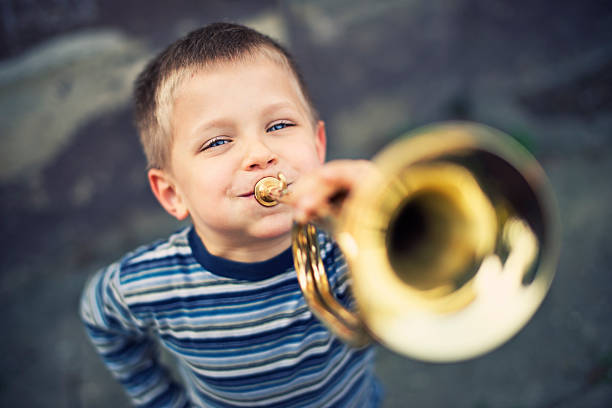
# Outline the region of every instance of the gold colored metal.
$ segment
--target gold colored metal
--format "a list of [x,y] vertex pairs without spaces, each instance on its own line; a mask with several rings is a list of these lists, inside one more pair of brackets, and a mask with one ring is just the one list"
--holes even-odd
[[357,312],[348,311],[337,302],[329,285],[319,252],[317,229],[312,225],[295,225],[293,229],[293,249],[295,266],[299,282],[309,307],[341,339],[356,346],[362,346],[373,340],[401,354],[426,361],[447,362],[469,359],[485,353],[501,345],[521,329],[536,311],[546,294],[553,278],[559,251],[558,217],[551,190],[543,171],[534,158],[514,140],[487,126],[463,122],[449,122],[422,128],[404,136],[386,148],[373,159],[380,173],[363,181],[347,199],[332,231],[348,263]]
[[268,207],[277,205],[282,195],[286,193],[287,183],[283,174],[279,173],[278,178],[272,177],[264,177],[257,182],[254,188],[254,195],[257,201],[262,205]]
[[311,311],[321,320],[342,340],[356,347],[361,347],[366,345],[370,342],[370,338],[356,315],[340,305],[333,295],[327,277],[320,254],[317,231],[315,226],[311,224],[295,224],[293,228],[293,252],[295,268],[300,286]]

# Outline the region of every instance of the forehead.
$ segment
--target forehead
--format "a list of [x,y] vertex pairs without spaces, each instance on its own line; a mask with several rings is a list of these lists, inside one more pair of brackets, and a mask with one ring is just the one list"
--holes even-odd
[[[244,70],[248,71],[254,67],[263,67],[278,77],[279,81],[286,80],[290,82],[299,89],[300,96],[304,96],[298,79],[296,74],[291,68],[288,61],[283,55],[276,51],[263,48],[262,49],[244,53],[238,57],[233,59],[224,59],[210,62],[202,65],[189,68],[183,73],[178,74],[181,78],[176,90],[180,92],[180,90],[185,88],[185,83],[196,78],[201,81],[207,78],[219,79],[221,78],[230,81],[240,79],[240,75],[244,75]],[[266,79],[262,75],[259,79]],[[232,75],[238,76],[232,79]]]
[[296,75],[283,57],[270,51],[270,53],[259,52],[252,55],[247,55],[236,60],[215,62],[202,67],[185,70],[177,81],[172,93],[173,114],[177,114],[176,110],[184,108],[190,104],[196,104],[203,110],[207,107],[220,107],[224,101],[237,104],[240,100],[250,100],[253,106],[268,102],[275,97],[291,99],[301,110],[312,116],[312,112]]

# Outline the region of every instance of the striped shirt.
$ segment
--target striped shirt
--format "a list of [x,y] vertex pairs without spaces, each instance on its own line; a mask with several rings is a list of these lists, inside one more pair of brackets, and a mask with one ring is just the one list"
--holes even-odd
[[[123,386],[135,405],[150,407],[189,407],[193,406],[220,407],[370,407],[379,405],[378,385],[373,373],[373,352],[371,348],[354,349],[339,341],[310,312],[299,288],[290,249],[267,261],[255,263],[240,263],[213,256],[207,251],[191,226],[165,240],[139,249],[94,275],[86,285],[81,302],[81,315],[89,337],[108,368]],[[321,252],[331,285],[341,303],[350,303],[345,262],[336,245],[322,235]],[[176,357],[183,382],[177,385],[157,359],[157,345],[164,347]]]

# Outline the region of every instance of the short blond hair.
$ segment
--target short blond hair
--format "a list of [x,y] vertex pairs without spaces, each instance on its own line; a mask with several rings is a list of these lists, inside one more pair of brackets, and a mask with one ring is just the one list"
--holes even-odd
[[148,168],[168,169],[172,139],[171,118],[175,92],[185,78],[198,71],[209,68],[217,64],[231,62],[241,62],[263,55],[287,68],[296,79],[314,124],[319,118],[303,78],[293,58],[286,49],[269,37],[245,26],[228,23],[214,23],[194,31],[188,34],[171,45],[152,60],[139,75],[135,83],[134,98],[135,107],[134,112],[136,124],[147,160]]

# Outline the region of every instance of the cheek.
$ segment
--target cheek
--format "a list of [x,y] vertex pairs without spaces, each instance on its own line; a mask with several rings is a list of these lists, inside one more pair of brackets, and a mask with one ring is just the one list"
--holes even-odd
[[229,173],[218,169],[194,165],[191,169],[191,173],[188,180],[189,192],[189,196],[192,206],[204,207],[217,205],[219,199],[223,198],[227,194],[228,184],[230,180]]
[[303,170],[311,170],[318,167],[322,165],[318,153],[314,144],[310,141],[306,142],[302,142],[293,144],[287,152],[291,158],[291,162],[298,167]]

